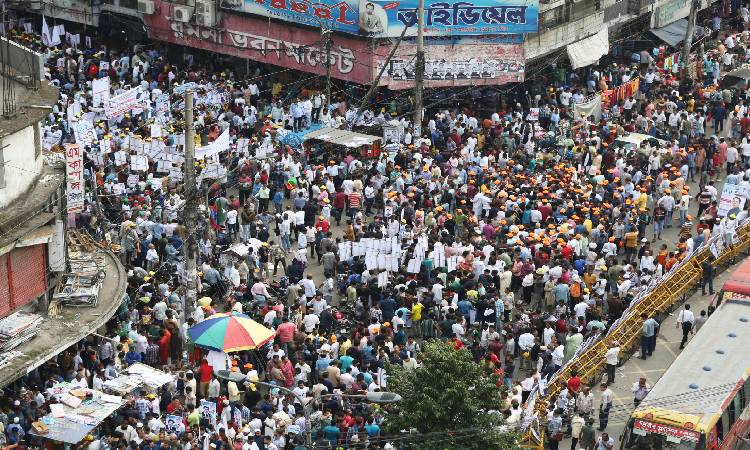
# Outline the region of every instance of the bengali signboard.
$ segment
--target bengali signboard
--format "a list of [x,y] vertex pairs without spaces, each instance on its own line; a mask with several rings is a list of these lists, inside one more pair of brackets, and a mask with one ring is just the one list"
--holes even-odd
[[84,211],[84,192],[83,153],[78,144],[65,144],[66,180],[67,180],[66,193],[66,201],[68,213]]
[[[524,80],[525,62],[523,44],[508,44],[486,45],[473,45],[451,46],[446,45],[432,46],[426,54],[424,83],[427,88],[480,85],[500,85],[512,82],[520,82]],[[416,45],[400,45],[380,80],[380,85],[387,86],[391,89],[406,89],[414,87]],[[386,63],[391,46],[382,46],[377,49],[374,64],[378,70]]]
[[248,13],[318,27],[322,25],[326,28],[354,34],[358,33],[358,16],[359,0],[318,0],[314,1],[302,0],[221,0],[220,4],[221,8]]
[[[156,0],[157,7],[161,8],[162,14],[143,15],[150,38],[181,45],[253,60],[320,75],[325,75],[325,55],[319,32],[295,26],[269,26],[268,20],[235,14],[223,14],[222,20],[212,29],[172,20],[171,4]],[[363,84],[372,82],[371,55],[367,42],[335,34],[332,38],[331,59],[331,76],[340,79]]]
[[[438,0],[425,0],[424,32],[426,36],[448,35],[516,34],[537,32],[538,18],[538,0],[480,0],[447,2]],[[396,37],[401,35],[404,27],[409,27],[408,35],[415,35],[417,31],[417,0],[394,1],[390,0],[361,0],[359,7],[359,34],[375,37]]]
[[697,442],[700,438],[700,433],[696,431],[650,422],[642,420],[635,420],[634,427],[633,425],[634,430],[641,430],[642,432],[649,433],[658,434],[669,437],[678,439],[681,441],[688,441]]

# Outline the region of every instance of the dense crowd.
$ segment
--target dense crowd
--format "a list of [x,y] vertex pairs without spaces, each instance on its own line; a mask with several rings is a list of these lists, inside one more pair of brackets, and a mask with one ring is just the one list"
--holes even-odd
[[[96,136],[84,146],[88,202],[74,223],[116,250],[129,272],[127,294],[108,327],[108,338],[88,338],[30,374],[6,394],[1,419],[6,444],[41,444],[28,434],[32,422],[48,412],[49,389],[61,382],[97,390],[131,364],[141,362],[174,374],[176,380],[156,392],[139,392],[78,447],[93,450],[104,448],[303,449],[308,431],[317,445],[389,447],[380,430],[387,406],[361,400],[366,392],[387,392],[388,366],[418,367],[423,340],[444,339],[469,352],[508,387],[497,404],[510,426],[521,426],[526,398],[571,359],[585,340],[602,337],[635,297],[717,233],[731,246],[735,227],[748,216],[744,202],[721,216],[718,206],[721,182],[750,188],[750,111],[745,89],[720,88],[723,73],[748,60],[747,9],[740,8],[738,29],[716,26],[718,15],[701,31],[715,47],[693,56],[682,76],[668,48],[633,53],[632,64],[603,65],[557,77],[524,104],[511,104],[482,118],[475,104],[430,111],[419,137],[408,117],[390,108],[372,107],[360,115],[342,92],[327,100],[319,88],[280,83],[273,73],[243,77],[219,65],[175,64],[155,47],[118,49],[95,43],[95,48],[45,47],[35,35],[11,29],[12,39],[46,53],[49,80],[60,88],[60,99],[43,125],[52,153],[82,138],[73,131],[79,121],[91,121]],[[620,358],[618,342],[608,342],[607,374],[598,406],[576,375],[550,404],[547,431],[551,449],[562,432],[571,433],[581,449],[612,449],[614,438],[593,429],[605,430],[613,397],[608,387]],[[161,153],[184,141],[183,92],[196,91],[196,147],[211,146],[227,129],[231,145],[197,165],[204,202],[196,229],[185,229],[186,196],[181,174],[160,165]],[[230,353],[222,368],[188,338],[187,329],[214,314],[228,311],[246,314],[275,331],[275,338],[261,348]],[[395,125],[401,138],[373,156],[329,146],[295,147],[284,138],[314,126],[345,127]],[[112,97],[139,86],[138,107],[107,121],[102,104],[94,104],[91,81],[109,76]],[[185,305],[185,254],[193,244],[199,257],[198,305]],[[598,91],[612,92],[600,112],[579,114],[576,108]],[[657,322],[645,316],[641,357],[648,357]],[[639,133],[658,138],[627,147],[616,138]],[[216,405],[215,420],[200,414],[199,405],[205,398]],[[167,430],[166,414],[182,416],[184,422]],[[144,153],[149,165],[136,171],[130,163]],[[220,369],[245,378],[240,382],[217,376]],[[676,242],[665,239],[669,229],[678,229]],[[395,258],[394,266],[377,260]]]

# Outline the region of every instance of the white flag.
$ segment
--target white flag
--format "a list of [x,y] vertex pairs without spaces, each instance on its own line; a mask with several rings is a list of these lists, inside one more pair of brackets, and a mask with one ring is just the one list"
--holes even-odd
[[45,46],[49,46],[51,41],[50,31],[48,26],[46,20],[45,16],[43,16],[42,31],[42,39],[43,43]]

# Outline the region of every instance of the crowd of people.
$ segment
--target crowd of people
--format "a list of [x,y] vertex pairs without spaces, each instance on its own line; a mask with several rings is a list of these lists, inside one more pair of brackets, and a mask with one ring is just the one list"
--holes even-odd
[[[80,448],[304,449],[308,435],[317,445],[391,447],[380,428],[390,407],[360,400],[363,393],[388,391],[387,367],[417,368],[423,340],[444,339],[467,351],[492,374],[500,374],[506,389],[496,404],[510,426],[521,427],[527,396],[573,358],[584,340],[601,338],[636,296],[717,233],[731,246],[735,227],[748,216],[743,202],[722,216],[718,207],[721,182],[750,188],[750,109],[745,89],[720,89],[721,74],[748,60],[747,9],[740,8],[736,28],[716,26],[718,14],[703,33],[718,45],[695,56],[690,69],[700,76],[687,77],[664,48],[634,54],[633,64],[611,64],[574,72],[555,81],[525,104],[509,104],[483,118],[477,104],[434,110],[425,119],[420,137],[407,117],[378,106],[361,113],[342,95],[327,99],[320,89],[281,84],[271,73],[240,76],[224,67],[172,62],[157,47],[117,49],[96,42],[89,49],[43,46],[38,36],[12,28],[11,39],[46,53],[49,80],[60,88],[60,98],[42,127],[52,153],[75,141],[86,150],[87,207],[74,221],[116,251],[129,272],[127,295],[108,326],[108,338],[88,338],[21,380],[16,391],[6,391],[1,419],[6,444],[41,443],[28,434],[31,424],[49,411],[47,389],[61,382],[96,390],[137,361],[176,375],[174,384],[137,395],[80,444]],[[556,448],[564,432],[574,436],[573,448],[609,449],[615,441],[606,432],[620,350],[617,342],[610,342],[600,404],[575,375],[551,402],[546,423],[549,447]],[[275,339],[261,349],[232,353],[226,367],[212,367],[186,331],[214,313],[227,311],[246,314],[275,331]],[[378,155],[291,146],[283,138],[313,125],[344,127],[349,124],[399,127],[400,139]],[[202,207],[196,229],[185,228],[186,193],[177,149],[184,141],[183,101],[187,88],[196,91],[196,147],[211,147],[228,130],[231,145],[198,163]],[[112,98],[138,86],[137,107],[107,120],[105,106],[94,101],[93,80],[109,76]],[[591,93],[631,85],[638,78],[638,87],[608,100],[597,117],[575,112]],[[200,305],[186,305],[184,261],[191,246],[197,254]],[[626,147],[615,139],[633,132],[660,138]],[[86,140],[75,132],[79,122],[90,121],[96,137]],[[199,414],[201,399],[216,404],[215,421]],[[243,383],[216,376],[223,369],[245,376]],[[167,430],[165,414],[183,416],[183,423]],[[143,154],[149,163],[139,169],[131,163]],[[641,356],[651,354],[647,338]]]

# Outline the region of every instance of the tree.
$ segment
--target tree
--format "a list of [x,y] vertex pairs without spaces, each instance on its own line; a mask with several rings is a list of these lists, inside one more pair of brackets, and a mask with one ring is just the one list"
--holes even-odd
[[461,449],[521,449],[517,434],[501,432],[502,418],[498,413],[487,413],[492,410],[498,411],[501,388],[497,384],[497,374],[488,376],[484,368],[473,360],[471,353],[467,349],[456,350],[448,342],[430,341],[425,343],[420,359],[420,367],[414,370],[407,370],[400,366],[389,366],[388,390],[403,396],[396,408],[387,414],[384,428],[390,434],[400,433],[404,430],[417,431],[413,437],[404,436],[399,442],[404,448],[432,450]]

